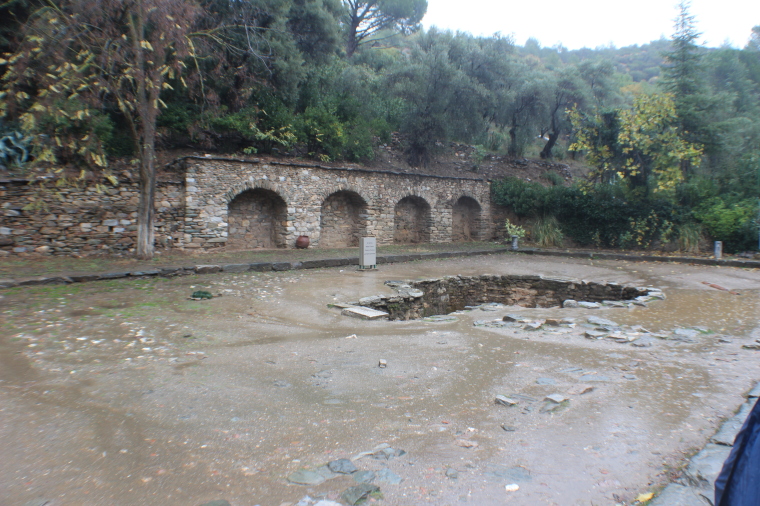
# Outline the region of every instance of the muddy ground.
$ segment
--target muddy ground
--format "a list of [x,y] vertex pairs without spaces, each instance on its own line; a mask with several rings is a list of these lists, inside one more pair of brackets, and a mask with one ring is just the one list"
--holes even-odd
[[[314,486],[294,485],[285,479],[299,469],[314,469],[339,458],[351,458],[385,443],[404,454],[388,460],[370,454],[353,460],[358,470],[388,470],[403,480],[399,485],[376,479],[381,492],[368,502],[391,505],[586,505],[631,504],[639,493],[657,490],[744,400],[742,396],[760,377],[760,352],[742,348],[759,338],[760,271],[747,269],[531,257],[506,254],[464,259],[385,265],[375,272],[346,269],[214,275],[6,289],[0,308],[0,504],[101,505],[193,505],[224,498],[234,506],[294,504],[306,496],[344,502],[339,495],[356,481],[343,475]],[[456,321],[363,321],[344,316],[326,305],[390,291],[383,280],[486,274],[532,273],[661,288],[668,298],[645,307],[590,309],[487,307],[456,314]],[[491,328],[472,324],[500,318],[509,313],[536,319],[550,317],[575,318],[576,324],[529,331],[518,325]],[[587,316],[598,316],[618,322],[634,343],[584,338]],[[544,412],[544,396],[559,393],[569,398],[557,410]],[[701,329],[686,342],[672,339],[678,327]],[[195,289],[223,296],[203,301],[187,300]],[[510,408],[493,401],[500,393],[518,402]],[[704,281],[726,287],[739,295],[709,287]],[[638,339],[651,340],[651,347],[634,347]],[[670,339],[647,337],[646,330]],[[594,387],[581,395],[579,385]]]

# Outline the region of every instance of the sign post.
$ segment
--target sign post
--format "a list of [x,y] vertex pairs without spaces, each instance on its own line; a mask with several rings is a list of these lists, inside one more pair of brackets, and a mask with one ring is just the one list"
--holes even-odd
[[360,237],[360,247],[359,270],[376,269],[376,237]]

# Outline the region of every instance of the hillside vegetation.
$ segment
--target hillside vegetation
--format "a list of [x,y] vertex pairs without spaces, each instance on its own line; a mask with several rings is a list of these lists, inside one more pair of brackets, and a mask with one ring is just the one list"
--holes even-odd
[[[553,223],[556,231],[582,244],[623,247],[669,244],[692,250],[706,237],[726,241],[729,250],[757,249],[757,199],[760,189],[760,26],[756,27],[746,48],[702,48],[687,1],[680,4],[672,38],[639,46],[572,50],[541,47],[534,39],[519,47],[508,36],[476,37],[463,33],[419,29],[427,0],[247,0],[233,3],[226,0],[67,0],[53,3],[19,0],[0,5],[0,40],[2,83],[0,163],[8,170],[29,175],[69,166],[81,177],[110,177],[118,159],[130,160],[146,184],[146,202],[155,173],[156,151],[177,149],[204,152],[295,157],[329,163],[392,164],[411,171],[432,172],[464,145],[469,146],[460,171],[500,178],[504,173],[483,171],[492,161],[532,158],[585,164],[587,176],[570,188],[564,177],[545,179],[541,188],[554,192],[551,198],[532,190],[537,199],[518,213],[527,219]],[[495,186],[495,200],[513,207],[521,183],[507,181]],[[603,222],[604,230],[579,226],[591,219]],[[141,217],[147,228],[152,217],[146,204]],[[146,235],[141,255],[153,246]]]

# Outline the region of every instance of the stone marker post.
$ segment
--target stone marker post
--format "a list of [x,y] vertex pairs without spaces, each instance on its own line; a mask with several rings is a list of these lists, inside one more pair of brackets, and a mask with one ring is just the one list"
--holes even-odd
[[715,241],[714,244],[714,255],[715,259],[721,259],[722,257],[722,241]]
[[376,237],[360,237],[360,246],[359,269],[372,269],[376,268]]

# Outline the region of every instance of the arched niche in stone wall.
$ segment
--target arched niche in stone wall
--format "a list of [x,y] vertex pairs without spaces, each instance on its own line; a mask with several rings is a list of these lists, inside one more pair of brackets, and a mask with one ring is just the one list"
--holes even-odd
[[286,232],[287,208],[285,200],[274,191],[262,188],[243,190],[228,203],[228,231],[227,246],[236,249],[273,248],[286,248]]
[[424,198],[417,196],[408,196],[401,199],[394,207],[394,243],[404,244],[413,243],[426,243],[430,241],[430,231],[431,209],[430,205]]
[[462,196],[454,203],[452,211],[452,241],[457,242],[481,240],[481,206],[474,198],[467,196]]
[[341,190],[331,194],[322,202],[320,218],[320,233],[319,246],[325,248],[354,247],[359,245],[359,239],[366,230],[367,222],[367,203],[358,193],[348,190]]

